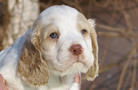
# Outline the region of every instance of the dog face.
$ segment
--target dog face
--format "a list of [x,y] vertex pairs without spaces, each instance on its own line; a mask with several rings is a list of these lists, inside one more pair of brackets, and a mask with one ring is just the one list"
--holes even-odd
[[[34,24],[32,28],[32,32],[29,37],[24,46],[23,51],[20,58],[19,63],[18,69],[19,73],[27,83],[34,86],[41,85],[47,83],[49,75],[49,72],[58,75],[63,76],[69,74],[74,74],[78,72],[87,72],[87,75],[88,79],[93,79],[97,75],[98,69],[98,64],[97,57],[98,49],[97,45],[96,34],[94,28],[94,21],[90,20],[88,20],[79,12],[75,9],[67,6],[61,5],[63,6],[53,6],[43,11],[37,19]],[[39,73],[38,79],[34,81],[34,79]],[[28,75],[32,74],[32,76],[28,76]],[[48,77],[44,80],[42,80],[46,77]],[[27,65],[26,67],[23,65]],[[30,72],[29,70],[31,70],[31,73]]]

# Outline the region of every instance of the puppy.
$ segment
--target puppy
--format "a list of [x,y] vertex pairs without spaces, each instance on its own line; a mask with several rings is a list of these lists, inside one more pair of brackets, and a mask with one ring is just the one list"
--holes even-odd
[[91,19],[86,19],[83,14],[82,14],[78,11],[75,9],[68,6],[62,5],[55,5],[57,6],[52,6],[42,12],[38,17],[34,23],[31,29],[30,29],[22,36],[15,41],[12,46],[0,52],[0,72],[3,76],[6,81],[6,84],[9,90],[79,90],[80,88],[80,73],[86,73],[86,76],[87,80],[94,80],[95,78],[98,74],[99,65],[98,64],[98,53],[97,36],[95,31],[94,28],[95,25],[93,20]]

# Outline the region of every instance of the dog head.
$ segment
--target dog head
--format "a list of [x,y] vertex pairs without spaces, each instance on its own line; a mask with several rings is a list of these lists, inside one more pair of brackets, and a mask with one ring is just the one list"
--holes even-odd
[[32,86],[36,86],[45,85],[48,81],[49,77],[49,73],[62,76],[69,74],[74,74],[78,72],[81,72],[86,73],[86,76],[88,80],[92,80],[97,76],[99,67],[98,64],[98,51],[97,38],[96,33],[94,29],[94,21],[91,19],[86,19],[83,14],[82,14],[75,9],[64,5],[60,5],[62,6],[53,6],[43,11],[38,17],[34,23],[32,30],[24,44],[21,54],[18,67],[18,72],[23,79],[30,85]]

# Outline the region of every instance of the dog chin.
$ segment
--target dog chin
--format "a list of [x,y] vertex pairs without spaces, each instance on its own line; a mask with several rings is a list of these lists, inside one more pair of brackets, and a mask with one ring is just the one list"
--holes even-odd
[[79,62],[75,63],[70,66],[65,70],[64,71],[54,70],[50,70],[51,72],[50,73],[61,76],[70,75],[78,73],[86,73],[88,71],[89,67],[85,66],[83,63]]

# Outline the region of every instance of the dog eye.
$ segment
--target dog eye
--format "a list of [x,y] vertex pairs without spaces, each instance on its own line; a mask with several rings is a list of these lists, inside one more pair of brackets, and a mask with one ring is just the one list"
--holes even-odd
[[50,37],[54,39],[54,38],[58,38],[58,37],[57,33],[52,33],[51,32]]
[[87,32],[84,28],[81,32],[83,34],[85,34]]

